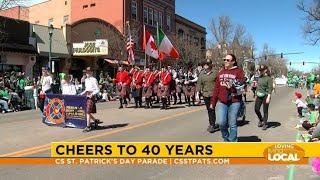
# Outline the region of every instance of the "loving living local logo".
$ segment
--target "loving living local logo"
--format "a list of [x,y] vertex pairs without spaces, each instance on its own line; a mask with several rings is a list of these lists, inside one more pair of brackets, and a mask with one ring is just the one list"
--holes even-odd
[[269,161],[276,162],[285,163],[283,164],[297,162],[304,158],[305,152],[301,147],[291,144],[286,144],[278,143],[280,144],[276,144],[269,147],[264,150],[264,157],[268,159]]

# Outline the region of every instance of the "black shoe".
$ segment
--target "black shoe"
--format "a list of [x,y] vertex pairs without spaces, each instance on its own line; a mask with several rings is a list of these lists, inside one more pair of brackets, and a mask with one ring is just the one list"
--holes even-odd
[[94,122],[95,129],[97,129],[100,123],[103,123],[98,119],[97,118]]
[[180,100],[177,104],[183,104]]
[[123,109],[123,106],[120,106],[119,109]]
[[219,130],[219,126],[217,125],[214,126],[210,125],[207,130],[209,133],[213,133]]
[[258,126],[258,127],[262,127],[263,126],[263,122],[261,121],[259,121]]
[[264,124],[262,128],[262,130],[267,130],[267,124]]

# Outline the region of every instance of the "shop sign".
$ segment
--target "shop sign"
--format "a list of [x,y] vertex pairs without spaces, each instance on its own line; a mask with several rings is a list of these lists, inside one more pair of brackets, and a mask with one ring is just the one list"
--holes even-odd
[[108,55],[108,41],[105,39],[98,39],[94,41],[85,41],[82,43],[73,43],[73,56],[99,56]]

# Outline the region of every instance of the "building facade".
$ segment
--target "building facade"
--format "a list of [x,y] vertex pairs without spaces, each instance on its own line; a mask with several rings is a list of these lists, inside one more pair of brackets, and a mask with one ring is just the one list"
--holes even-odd
[[206,58],[206,28],[203,27],[181,16],[177,15],[176,16],[176,33],[178,40],[178,47],[180,51],[181,57],[183,61],[190,61],[190,64],[194,64],[192,65],[198,64]]
[[2,10],[0,10],[0,16],[6,17],[19,20],[28,21],[29,21],[29,7],[20,6],[16,6],[8,9]]
[[[70,38],[66,37],[66,44],[70,50],[71,56],[71,67],[78,67],[71,72],[79,71],[85,66],[93,66],[97,70],[108,65],[104,59],[109,59],[126,60],[126,37],[130,29],[135,46],[135,54],[136,58],[135,63],[139,64],[143,64],[144,60],[144,52],[142,51],[143,33],[143,29],[144,25],[149,32],[156,38],[156,30],[157,26],[163,30],[170,39],[177,33],[177,25],[186,32],[195,27],[193,36],[199,39],[199,45],[205,41],[205,34],[203,39],[202,33],[206,31],[202,27],[184,18],[175,14],[175,0],[118,0],[112,1],[90,0],[49,0],[23,9],[29,15],[24,17],[28,19],[30,23],[45,26],[52,24],[55,28],[68,27],[66,31]],[[96,45],[97,42],[104,42],[104,40],[108,40],[108,51],[104,53],[89,52],[85,55],[74,51],[79,51],[79,47],[83,46],[81,50],[91,43]],[[14,16],[18,19],[23,17],[12,15],[22,10],[12,8],[5,10],[5,13]]]
[[[53,71],[50,72],[56,73],[60,71],[64,72],[70,67],[67,67],[71,58],[71,51],[67,43],[67,39],[70,35],[67,34],[67,26],[61,28],[54,28],[52,31],[52,40],[51,55],[53,63],[52,67]],[[34,64],[33,71],[35,76],[41,76],[41,68],[45,66],[50,62],[48,57],[50,52],[50,40],[49,31],[47,26],[38,25],[36,24],[32,24],[32,35],[36,41],[36,48],[38,52],[37,60],[35,66]]]
[[43,2],[29,7],[29,22],[33,24],[44,25],[42,26],[47,26],[51,24],[56,28],[60,28],[66,24],[70,23],[71,16],[70,18],[71,12],[71,4],[72,0],[49,0],[44,2]]
[[31,26],[29,22],[4,17],[0,17],[0,21],[5,23],[5,25],[1,24],[0,27],[1,31],[0,36],[0,71],[3,75],[4,72],[13,72],[11,71],[20,72],[25,72],[25,76],[32,77],[33,73],[32,68],[36,61],[36,57],[37,53],[35,46],[35,40],[32,36]]

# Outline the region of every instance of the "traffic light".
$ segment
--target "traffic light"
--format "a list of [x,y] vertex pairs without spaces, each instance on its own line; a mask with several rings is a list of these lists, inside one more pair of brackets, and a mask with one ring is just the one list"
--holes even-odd
[[265,56],[265,60],[267,60],[267,56]]
[[281,53],[281,58],[283,58],[283,53]]
[[291,67],[291,62],[289,63],[290,65]]
[[303,60],[303,65],[305,65],[305,62]]

